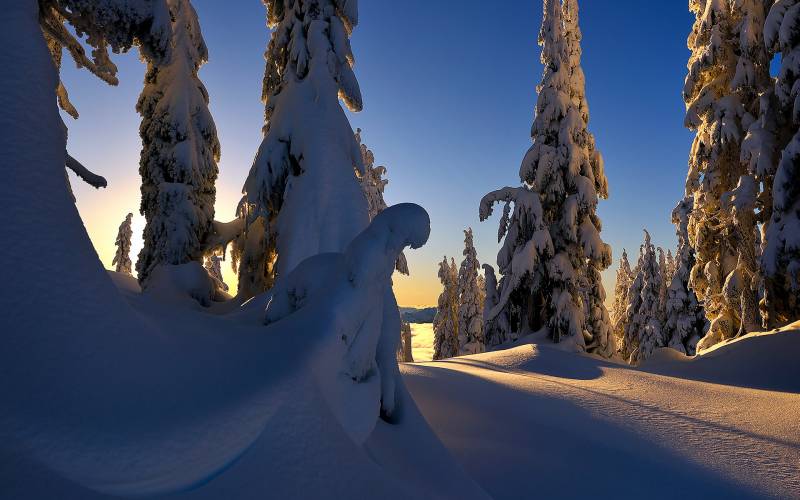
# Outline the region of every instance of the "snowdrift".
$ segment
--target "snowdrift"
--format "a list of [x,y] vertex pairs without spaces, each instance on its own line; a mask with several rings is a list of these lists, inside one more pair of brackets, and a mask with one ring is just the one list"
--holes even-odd
[[548,498],[799,498],[800,482],[796,467],[800,456],[800,381],[795,355],[800,347],[797,324],[781,331],[749,335],[692,359],[662,350],[641,368],[570,351],[534,333],[517,346],[502,350],[436,362],[400,365],[410,391],[434,431],[480,486],[495,499]]
[[697,357],[688,357],[671,349],[660,349],[642,365],[642,369],[649,372],[735,386],[756,388],[777,391],[800,393],[800,364],[797,359],[800,348],[800,322],[796,322],[783,328],[767,332],[752,333],[731,341],[718,344],[701,352]]

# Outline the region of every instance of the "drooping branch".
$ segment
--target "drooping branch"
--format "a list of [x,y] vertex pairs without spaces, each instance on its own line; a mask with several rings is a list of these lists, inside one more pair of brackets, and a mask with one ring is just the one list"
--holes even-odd
[[77,160],[67,153],[65,163],[66,167],[73,171],[78,177],[88,184],[98,189],[107,187],[107,182],[105,178],[92,172],[84,166]]

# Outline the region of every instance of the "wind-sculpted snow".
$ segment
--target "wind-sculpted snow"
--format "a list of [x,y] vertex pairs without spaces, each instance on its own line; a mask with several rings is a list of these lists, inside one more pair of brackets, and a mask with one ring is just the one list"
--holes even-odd
[[[329,327],[340,341],[323,353],[325,369],[319,371],[320,383],[327,388],[323,392],[343,427],[357,443],[363,443],[372,431],[380,410],[390,417],[395,409],[395,388],[398,377],[396,357],[400,328],[399,310],[391,290],[391,277],[397,256],[406,245],[417,249],[426,242],[430,231],[428,215],[421,207],[411,204],[400,204],[387,209],[377,215],[369,227],[351,242],[344,253],[320,254],[301,263],[285,280],[279,281],[270,293],[271,297],[265,316],[265,324],[270,325],[293,313],[307,315],[306,308],[315,301],[328,297],[339,305]],[[387,322],[384,315],[395,320]]]

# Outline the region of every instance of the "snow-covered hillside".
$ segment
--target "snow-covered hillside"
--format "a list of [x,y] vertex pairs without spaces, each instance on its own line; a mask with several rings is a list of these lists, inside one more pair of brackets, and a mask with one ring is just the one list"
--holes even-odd
[[800,349],[800,323],[778,334],[754,334],[691,359],[664,348],[639,369],[565,351],[530,336],[526,344],[507,350],[429,363],[401,366],[409,390],[434,430],[469,473],[494,499],[550,498],[800,498],[800,367],[795,358]]

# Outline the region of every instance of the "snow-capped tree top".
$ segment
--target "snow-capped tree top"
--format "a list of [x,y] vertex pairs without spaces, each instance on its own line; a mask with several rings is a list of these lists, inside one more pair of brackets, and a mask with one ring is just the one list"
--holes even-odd
[[269,128],[271,115],[274,108],[274,98],[281,90],[286,80],[293,78],[301,80],[309,76],[315,67],[329,74],[337,83],[340,97],[351,111],[361,111],[362,100],[358,83],[352,71],[354,59],[349,40],[353,28],[357,23],[357,0],[324,0],[317,2],[300,2],[292,0],[263,0],[268,12],[268,25],[276,34],[271,38],[265,57],[267,61],[261,98],[266,103],[266,120],[265,129]]

